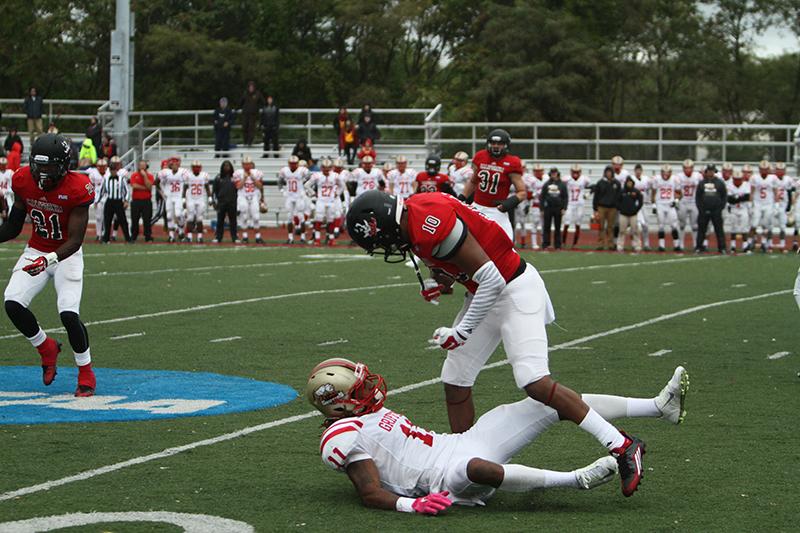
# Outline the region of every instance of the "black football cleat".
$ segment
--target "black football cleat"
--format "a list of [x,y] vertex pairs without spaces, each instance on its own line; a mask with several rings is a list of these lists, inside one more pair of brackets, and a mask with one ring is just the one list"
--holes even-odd
[[641,440],[634,436],[630,436],[624,432],[621,432],[625,439],[625,443],[620,447],[610,452],[617,460],[621,482],[622,492],[625,497],[630,497],[637,490],[640,483],[644,476],[642,462],[642,457],[645,453],[645,443]]

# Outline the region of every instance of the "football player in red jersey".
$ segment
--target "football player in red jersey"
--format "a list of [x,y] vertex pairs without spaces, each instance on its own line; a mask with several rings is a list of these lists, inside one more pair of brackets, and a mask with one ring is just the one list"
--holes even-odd
[[[472,162],[474,173],[472,179],[465,184],[463,195],[467,198],[474,194],[474,204],[479,211],[499,224],[513,242],[513,230],[509,217],[519,203],[528,198],[523,177],[523,167],[520,158],[507,153],[511,142],[510,135],[503,129],[494,129],[487,138],[487,148],[476,153]],[[516,194],[509,196],[512,183]]]
[[[403,261],[409,251],[419,256],[441,280],[463,283],[468,292],[465,302],[452,327],[437,327],[430,342],[449,351],[441,372],[451,430],[459,434],[473,426],[475,411],[471,396],[473,385],[481,369],[502,340],[517,385],[532,398],[554,409],[561,419],[571,420],[591,434],[617,458],[625,497],[632,495],[641,480],[644,443],[637,438],[622,433],[587,405],[577,393],[552,379],[548,367],[548,344],[545,326],[554,320],[554,312],[544,283],[536,269],[521,258],[503,229],[476,209],[446,194],[436,193],[414,195],[406,201],[380,191],[367,191],[354,201],[347,215],[347,228],[352,239],[369,253],[382,253],[387,261]],[[430,301],[438,296],[441,287],[435,283],[423,282],[423,297]]]
[[413,193],[436,192],[443,192],[454,195],[452,185],[449,176],[440,172],[441,164],[441,159],[438,155],[432,154],[427,157],[425,164],[425,170],[418,173],[415,180],[412,185],[413,189]]
[[39,137],[32,146],[29,166],[20,168],[11,179],[15,200],[8,223],[0,227],[0,243],[15,238],[20,234],[27,213],[33,222],[33,231],[26,247],[15,266],[4,295],[6,312],[15,326],[37,349],[41,357],[44,385],[50,385],[56,376],[56,362],[61,345],[42,330],[29,307],[32,300],[46,285],[50,278],[54,280],[60,318],[67,332],[79,372],[75,396],[93,396],[96,385],[95,376],[93,372],[87,330],[78,315],[83,281],[83,259],[81,247],[88,222],[88,209],[94,199],[94,189],[87,175],[69,172],[70,144],[64,137],[56,134],[46,134]]

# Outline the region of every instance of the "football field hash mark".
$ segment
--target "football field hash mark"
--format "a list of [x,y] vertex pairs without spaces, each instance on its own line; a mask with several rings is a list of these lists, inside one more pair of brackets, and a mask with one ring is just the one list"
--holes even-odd
[[234,336],[230,337],[220,338],[210,340],[209,342],[214,343],[226,342],[231,341],[238,340],[242,338],[241,336]]
[[782,352],[777,352],[771,355],[767,356],[767,359],[771,360],[775,360],[780,359],[788,355],[792,352],[784,351],[780,351]]
[[[178,446],[165,449],[161,451],[78,473],[73,475],[17,489],[0,494],[0,502],[16,499],[20,497],[117,471],[133,466],[172,456],[201,447],[212,445],[268,429],[319,416],[319,412],[315,410],[308,412],[245,428],[232,432]],[[694,306],[639,322],[600,332],[562,343],[552,347],[551,351],[584,344],[594,340],[637,329],[708,309],[790,294],[792,289],[777,291]],[[392,391],[393,396],[441,382],[441,378],[435,378],[401,387]],[[509,364],[506,359],[483,366],[482,371]]]
[[118,340],[136,337],[143,336],[145,335],[145,332],[137,332],[139,333],[134,333],[122,335],[114,336],[110,337],[110,340]]
[[346,339],[340,338],[336,340],[327,341],[323,342],[317,344],[317,346],[326,346],[340,344],[346,343],[350,342]]
[[660,357],[667,354],[672,352],[672,350],[668,349],[662,349],[648,354],[648,356],[655,357]]

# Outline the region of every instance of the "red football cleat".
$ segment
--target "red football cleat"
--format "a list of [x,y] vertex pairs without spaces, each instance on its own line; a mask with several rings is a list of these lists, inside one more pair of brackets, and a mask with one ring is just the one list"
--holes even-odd
[[625,497],[631,496],[637,489],[641,481],[644,476],[642,462],[642,457],[645,452],[645,443],[641,440],[634,436],[621,432],[625,439],[625,443],[620,447],[611,451],[611,455],[617,459],[622,487],[622,492]]
[[96,379],[90,363],[83,366],[79,366],[78,383],[75,394],[76,397],[89,397],[94,395],[96,384]]
[[61,350],[62,344],[52,338],[48,337],[43,343],[36,348],[41,357],[41,364],[43,372],[43,382],[45,386],[50,385],[54,380],[57,373],[57,369],[56,365],[58,356]]

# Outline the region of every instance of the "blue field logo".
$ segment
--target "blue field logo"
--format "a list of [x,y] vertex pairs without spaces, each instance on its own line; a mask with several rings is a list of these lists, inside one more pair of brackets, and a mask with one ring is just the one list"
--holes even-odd
[[297,397],[297,391],[286,385],[212,373],[150,370],[95,369],[98,386],[96,396],[87,398],[77,398],[73,396],[77,377],[77,368],[60,367],[55,382],[46,388],[41,381],[41,368],[32,366],[0,366],[0,424],[41,424],[48,423],[125,421],[213,415],[262,409],[288,403]]

